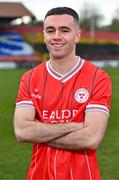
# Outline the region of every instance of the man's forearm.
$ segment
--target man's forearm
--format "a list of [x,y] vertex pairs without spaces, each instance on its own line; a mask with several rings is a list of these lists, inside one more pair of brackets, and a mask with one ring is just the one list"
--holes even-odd
[[38,121],[36,126],[32,135],[33,135],[32,140],[36,143],[44,143],[49,141],[54,140],[63,136],[80,128],[77,125],[77,123],[60,123],[56,124],[40,123]]
[[91,149],[97,149],[102,141],[105,134],[105,133],[107,126],[108,120],[108,116],[107,114],[102,112],[95,111],[93,112],[87,112],[85,116],[85,119],[83,128],[80,129],[69,133],[61,137],[47,143],[47,145],[58,148],[63,149],[70,150],[74,150]]
[[91,138],[92,136],[88,129],[88,127],[83,127],[85,128],[82,128],[78,130],[71,132],[61,137],[47,143],[48,146],[50,146],[62,149],[71,150],[81,150],[86,149],[90,147],[91,147]]
[[[67,134],[70,132],[72,132],[80,128],[81,125],[79,126],[76,125],[80,123],[76,123],[72,122],[66,123],[60,123],[56,124],[42,123],[38,121],[28,120],[23,120],[24,124],[21,125],[23,127],[19,128],[15,128],[19,130],[17,130],[17,139],[22,142],[40,143],[46,143],[52,140],[54,140]],[[19,123],[21,124],[21,122]]]

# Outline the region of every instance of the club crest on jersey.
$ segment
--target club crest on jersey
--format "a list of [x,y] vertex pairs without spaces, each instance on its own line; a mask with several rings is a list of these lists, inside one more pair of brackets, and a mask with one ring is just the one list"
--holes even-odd
[[75,93],[75,100],[80,103],[83,103],[87,101],[89,97],[89,93],[85,88],[82,88],[78,89]]

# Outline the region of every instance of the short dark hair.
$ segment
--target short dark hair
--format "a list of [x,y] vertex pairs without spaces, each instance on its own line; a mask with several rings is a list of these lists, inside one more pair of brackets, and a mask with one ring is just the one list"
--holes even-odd
[[54,15],[58,15],[67,14],[72,16],[76,22],[79,27],[79,17],[76,11],[71,8],[67,7],[55,7],[57,8],[53,8],[46,13],[45,18],[45,19],[49,16]]

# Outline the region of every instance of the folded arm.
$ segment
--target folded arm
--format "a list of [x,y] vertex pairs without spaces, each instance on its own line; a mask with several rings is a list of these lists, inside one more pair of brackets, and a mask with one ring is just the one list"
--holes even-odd
[[102,112],[95,111],[86,113],[85,118],[84,124],[82,123],[74,123],[76,122],[64,123],[53,124],[43,123],[33,119],[35,119],[35,110],[31,108],[25,107],[23,107],[15,110],[14,121],[14,127],[15,133],[17,140],[22,142],[39,143],[43,143],[49,146],[57,148],[69,150],[90,149],[97,149],[101,142],[102,142],[106,129],[108,121],[108,115]]
[[35,119],[35,110],[29,107],[23,107],[15,110],[14,119],[14,127],[15,133],[17,140],[23,142],[40,143],[47,143],[50,141],[54,140],[79,129],[83,127],[82,123],[61,123],[55,124],[43,123],[37,120],[33,120]]
[[52,146],[58,148],[72,150],[93,149],[97,149],[102,141],[106,130],[108,119],[108,115],[102,112],[94,111],[92,112],[87,112],[85,116],[84,127],[75,131],[69,133],[61,137],[51,141],[47,143],[47,145]]

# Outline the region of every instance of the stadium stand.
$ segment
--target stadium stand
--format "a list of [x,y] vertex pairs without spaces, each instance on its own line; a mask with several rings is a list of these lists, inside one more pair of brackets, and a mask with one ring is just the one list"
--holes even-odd
[[[77,55],[78,55],[85,59],[93,61],[96,64],[103,67],[104,66],[112,66],[114,67],[119,66],[119,33],[105,32],[99,31],[95,32],[95,38],[91,38],[91,36],[90,32],[89,32],[82,30],[82,36],[79,44],[77,44],[77,49],[76,47]],[[34,43],[34,48],[39,52],[42,58],[43,59],[47,59],[49,58],[47,49],[43,41],[43,36],[42,31],[43,31],[42,27],[37,28],[36,33],[34,33],[34,40],[33,45]],[[29,39],[30,34],[28,35],[27,33],[27,38]]]
[[[25,39],[22,35],[22,31],[24,32],[26,28],[29,25],[24,25],[23,28],[20,28],[20,26],[12,26],[11,23],[14,20],[18,18],[21,18],[25,16],[29,16],[33,21],[35,18],[35,17],[28,9],[24,7],[22,3],[2,3],[4,2],[0,3],[0,62],[4,67],[4,65],[9,67],[10,66],[11,67],[10,63],[15,64],[17,65],[15,66],[34,66],[34,65],[39,63],[40,61],[40,59],[32,45],[28,42]],[[14,8],[14,12],[13,10]]]
[[[19,25],[11,25],[10,23],[17,18],[20,18],[24,16],[29,16],[33,21],[36,17],[26,8],[20,3],[12,3],[6,2],[8,3],[0,3],[0,62],[5,63],[10,62],[15,63],[17,67],[20,67],[33,66],[49,58],[48,52],[44,43],[43,36],[43,26],[39,25],[30,25],[32,24],[24,25],[25,24]],[[88,32],[84,30],[82,30],[82,34],[81,39],[79,44],[77,44],[77,48],[76,50],[78,55],[85,59],[89,59],[92,61],[101,63],[101,61],[106,61],[102,64],[109,64],[107,63],[108,61],[110,65],[110,61],[116,62],[114,66],[119,65],[119,33],[96,31],[93,38],[91,36],[91,32]]]
[[24,17],[25,16],[29,16],[32,20],[36,18],[35,17],[22,3],[8,2],[0,2],[0,24],[6,24],[4,25],[9,24],[10,24],[10,22],[18,18]]

